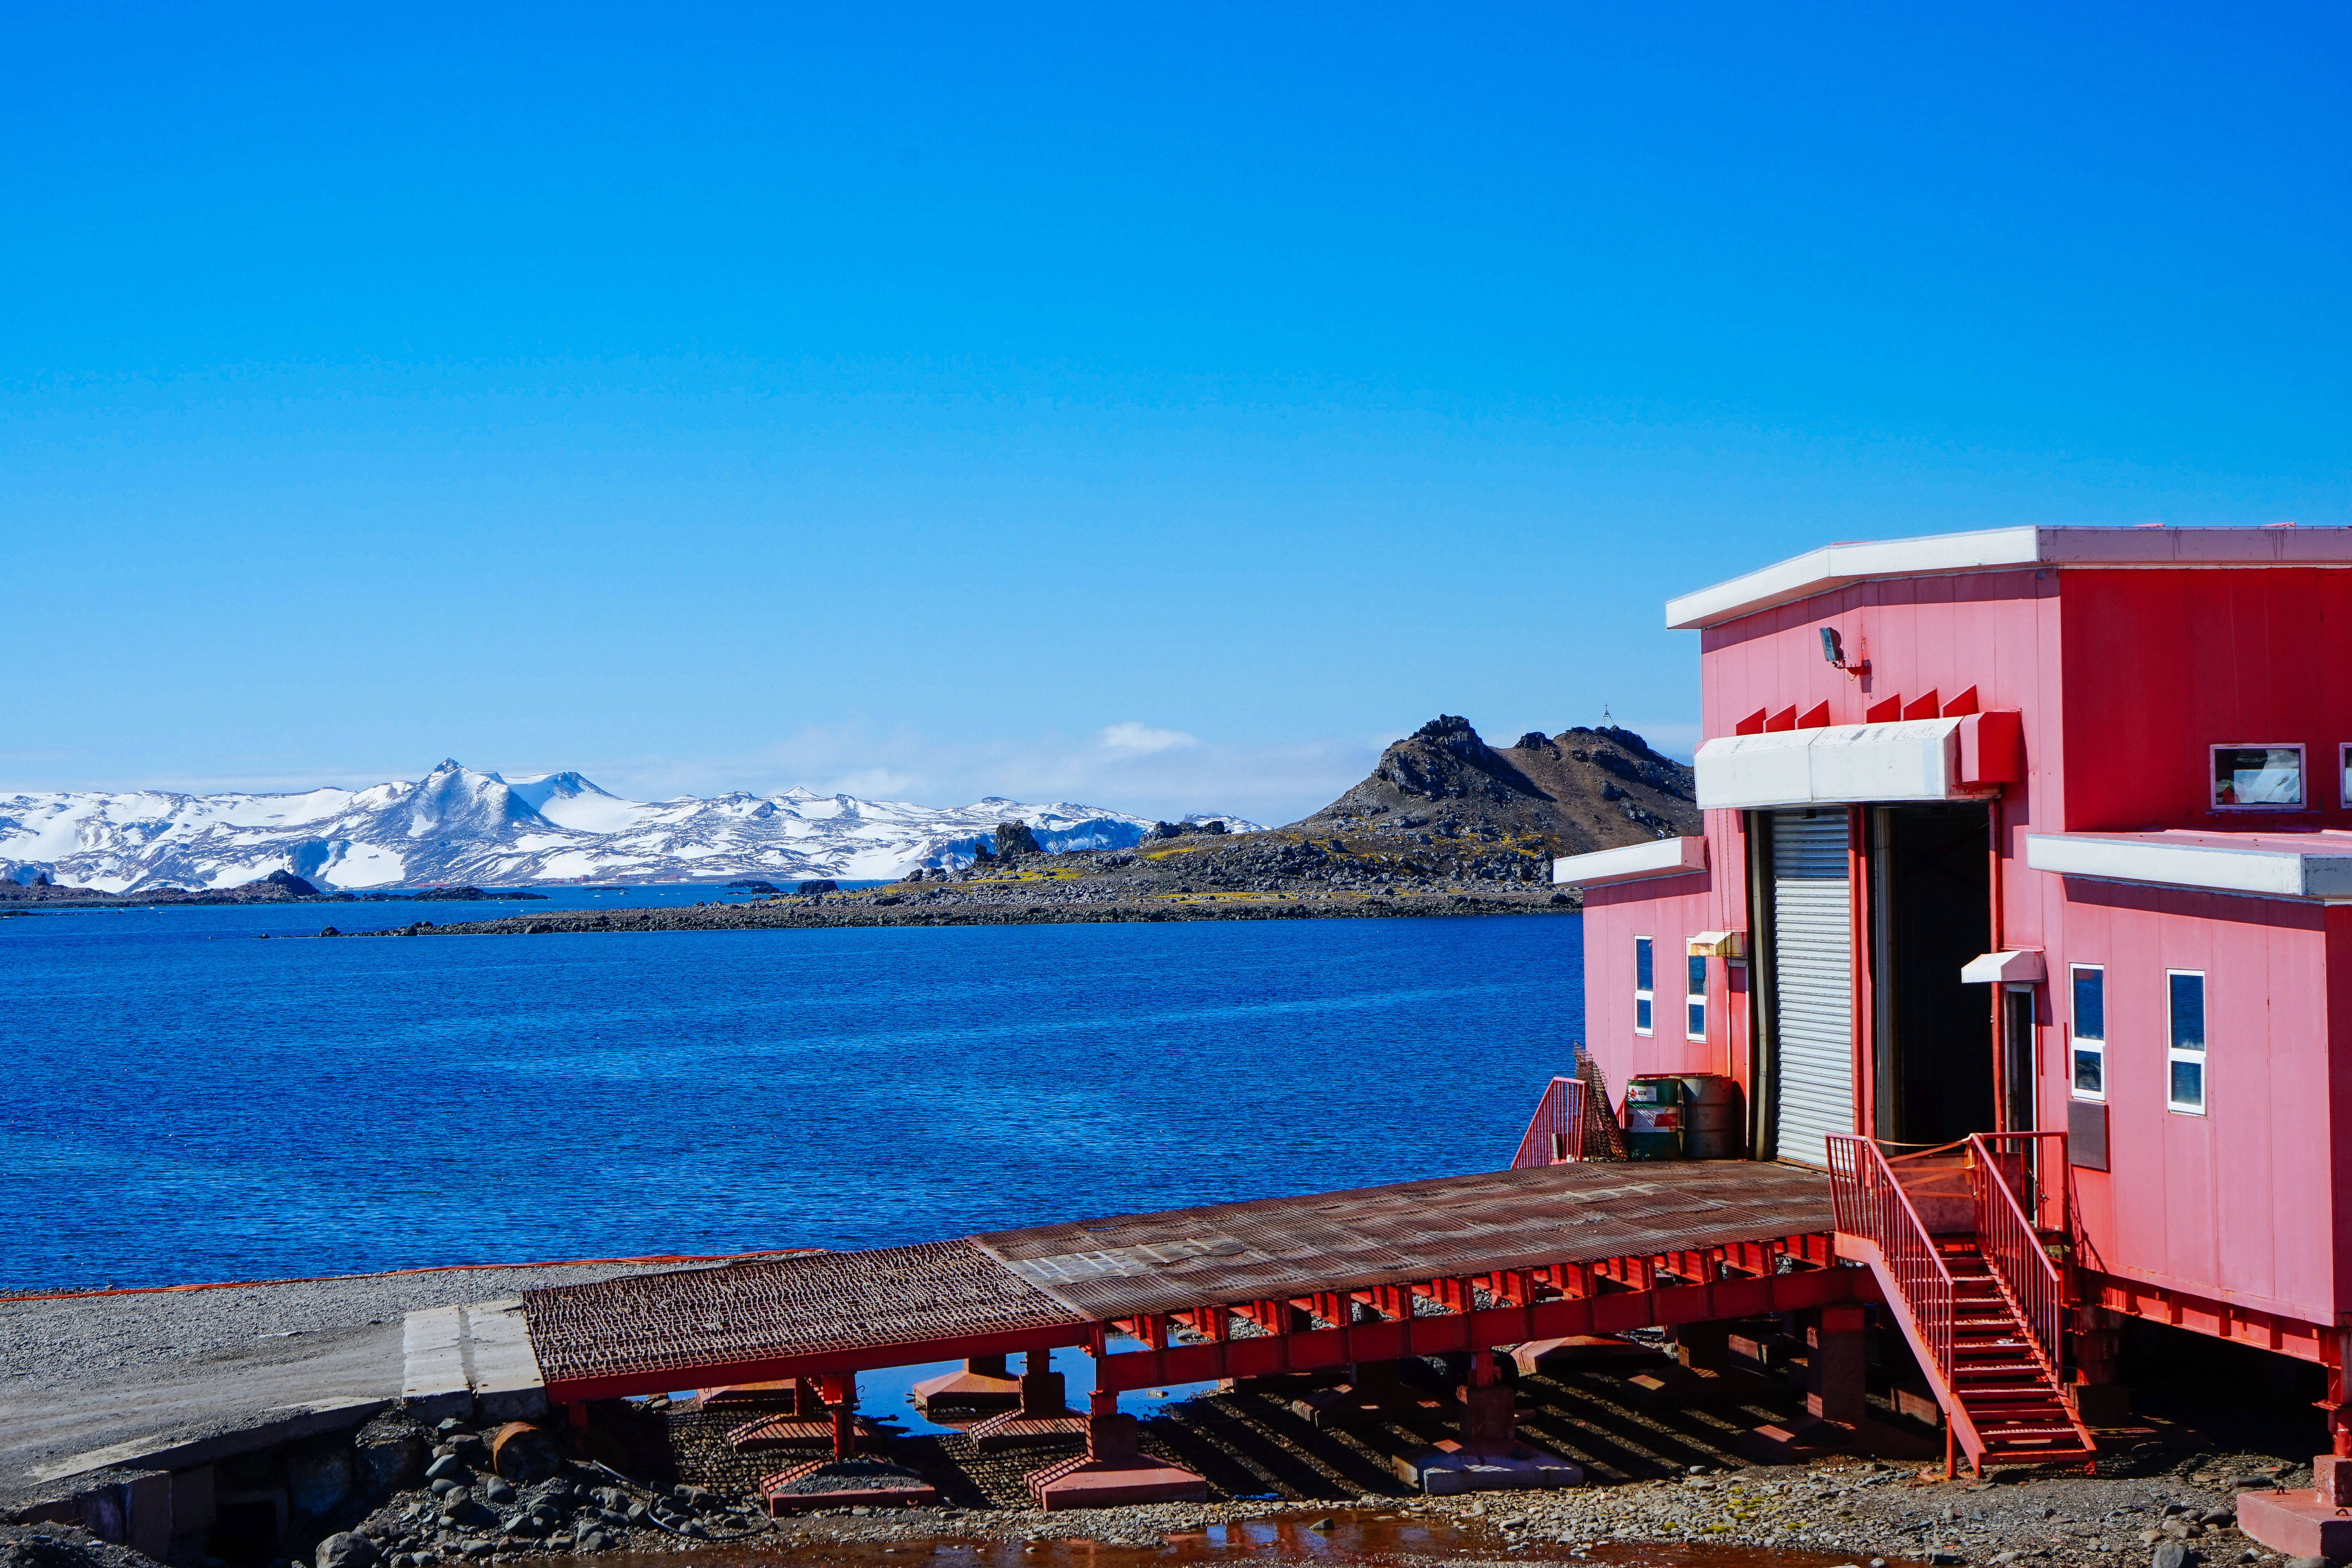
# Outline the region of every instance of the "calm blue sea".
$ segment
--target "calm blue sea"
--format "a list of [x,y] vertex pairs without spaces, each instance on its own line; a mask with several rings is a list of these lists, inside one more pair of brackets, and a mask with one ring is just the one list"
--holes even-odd
[[892,1244],[1024,1224],[1492,1169],[1507,1161],[1539,1091],[1580,1035],[1580,921],[1548,917],[316,941],[278,939],[593,903],[694,902],[718,896],[698,888],[555,895],[548,904],[449,906],[404,903],[68,912],[0,921],[0,1285],[81,1287],[346,1272],[433,1264]]

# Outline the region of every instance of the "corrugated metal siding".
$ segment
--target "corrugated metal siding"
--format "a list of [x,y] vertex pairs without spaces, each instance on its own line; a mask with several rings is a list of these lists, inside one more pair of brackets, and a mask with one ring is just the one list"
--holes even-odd
[[1825,1137],[1853,1131],[1852,939],[1847,817],[1843,810],[1824,810],[1816,815],[1796,812],[1774,813],[1771,837],[1774,887],[1773,935],[1779,1059],[1776,1142],[1779,1158],[1811,1165],[1826,1166]]

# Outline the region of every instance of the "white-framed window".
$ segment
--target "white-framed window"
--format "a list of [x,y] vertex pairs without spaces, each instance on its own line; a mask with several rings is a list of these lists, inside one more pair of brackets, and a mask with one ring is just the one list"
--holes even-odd
[[2211,746],[2210,797],[2215,809],[2302,809],[2305,805],[2304,749],[2301,745],[2242,742]]
[[1687,961],[1688,976],[1686,989],[1687,1016],[1686,1037],[1694,1040],[1706,1039],[1706,1001],[1708,962],[1704,955],[1691,955]]
[[2168,1001],[2167,1081],[2168,1108],[2173,1111],[2202,1115],[2206,1110],[2205,1063],[2206,1059],[2207,977],[2204,972],[2168,970],[2167,973]]
[[1635,936],[1634,941],[1635,963],[1635,1032],[1643,1036],[1652,1035],[1654,1026],[1654,939],[1648,936]]
[[2071,984],[2070,1018],[2072,1094],[2076,1100],[2105,1100],[2105,1077],[2104,966],[2075,963],[2070,966]]
[[2339,745],[2339,754],[2341,787],[2339,796],[2339,803],[2346,810],[2352,810],[2352,742]]

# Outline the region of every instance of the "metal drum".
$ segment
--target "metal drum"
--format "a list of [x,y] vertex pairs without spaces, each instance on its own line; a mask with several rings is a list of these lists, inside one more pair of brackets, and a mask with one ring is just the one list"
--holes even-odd
[[1741,1158],[1745,1153],[1746,1133],[1743,1098],[1738,1080],[1725,1075],[1697,1074],[1681,1076],[1680,1121],[1683,1156],[1694,1160]]
[[1671,1160],[1684,1157],[1682,1123],[1685,1079],[1675,1075],[1647,1075],[1632,1078],[1627,1084],[1624,1103],[1624,1118],[1629,1157],[1635,1160]]

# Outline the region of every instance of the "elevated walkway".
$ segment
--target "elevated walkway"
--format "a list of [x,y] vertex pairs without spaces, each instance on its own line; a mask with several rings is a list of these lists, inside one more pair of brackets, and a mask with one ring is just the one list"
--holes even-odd
[[[803,1257],[527,1292],[521,1308],[549,1400],[583,1419],[587,1402],[677,1390],[808,1380],[834,1413],[839,1458],[853,1454],[856,1373],[959,1357],[999,1371],[1004,1355],[1083,1346],[1097,1361],[1086,1455],[1033,1476],[1039,1502],[1142,1500],[1184,1483],[1137,1479],[1154,1467],[1135,1454],[1132,1421],[1117,1414],[1118,1392],[1182,1383],[1336,1369],[1413,1356],[1471,1355],[1476,1382],[1497,1347],[1878,1300],[1869,1274],[1836,1263],[1829,1186],[1820,1173],[1738,1162],[1564,1164],[1031,1227],[908,1247]],[[1507,1388],[1477,1386],[1480,1442],[1500,1453],[1512,1450]]]
[[819,1255],[529,1291],[521,1308],[550,1402],[562,1404],[1077,1345],[1105,1356],[1108,1331],[1133,1327],[1150,1351],[1170,1348],[1151,1320],[1224,1310],[1256,1324],[1248,1340],[1299,1330],[1298,1314],[1337,1330],[1357,1325],[1349,1298],[1391,1326],[1412,1314],[1458,1315],[1486,1300],[1514,1310],[1655,1288],[1728,1285],[1831,1263],[1829,1185],[1818,1172],[1737,1162],[1559,1165],[1039,1226],[899,1247]]

